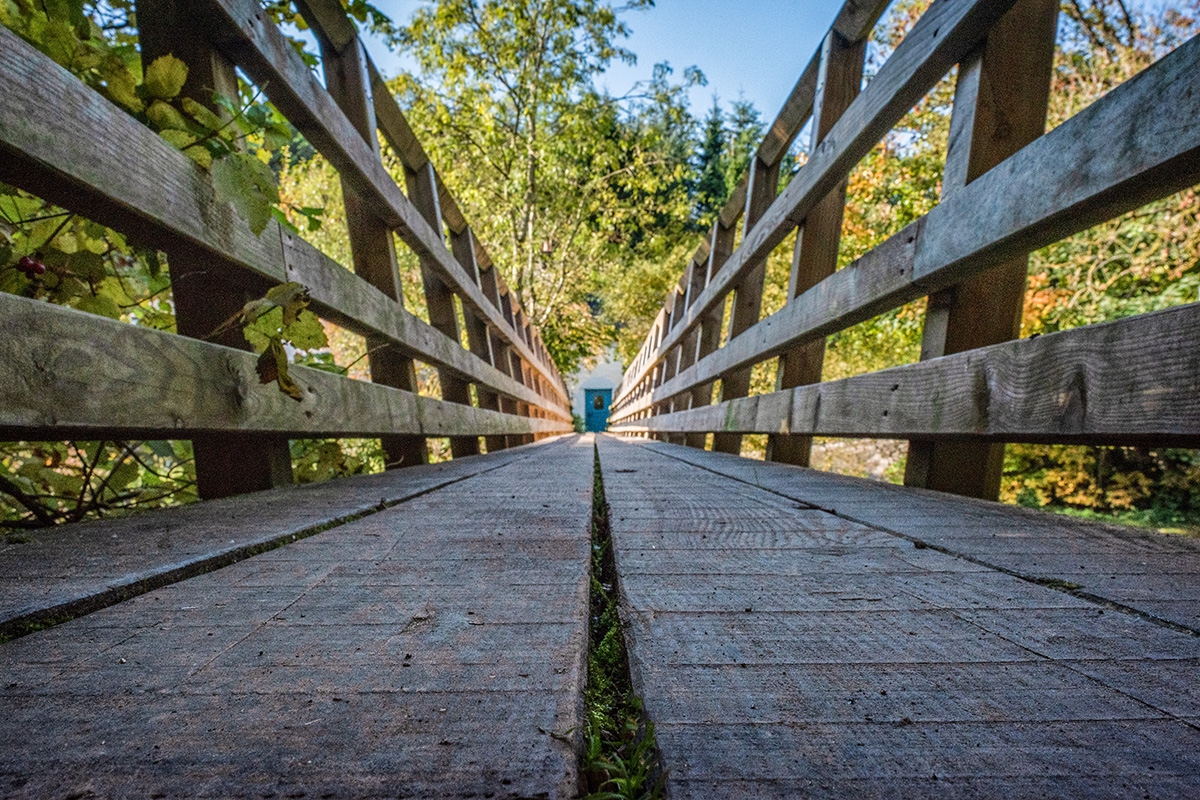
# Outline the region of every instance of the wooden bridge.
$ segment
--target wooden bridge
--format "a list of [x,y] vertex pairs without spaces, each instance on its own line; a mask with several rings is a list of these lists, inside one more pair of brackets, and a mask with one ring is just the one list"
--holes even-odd
[[[1066,518],[995,503],[1006,441],[1200,447],[1200,304],[1017,341],[1029,252],[1200,182],[1200,39],[1193,39],[1047,134],[1044,128],[1058,4],[1044,0],[937,0],[864,88],[864,45],[888,3],[848,0],[757,151],[750,169],[671,293],[613,401],[613,435],[572,435],[566,388],[546,349],[423,151],[337,0],[299,3],[321,46],[322,82],[253,0],[158,0],[137,5],[143,60],[172,52],[191,66],[184,93],[202,104],[244,74],[339,172],[345,190],[353,272],[271,220],[258,236],[216,195],[210,176],[165,140],[4,28],[0,33],[0,178],[168,254],[178,335],[0,293],[0,432],[6,440],[192,439],[202,504],[41,532],[0,549],[0,795],[7,797],[571,797],[580,795],[593,520],[608,519],[631,678],[654,728],[668,798],[1200,797],[1200,541]],[[942,200],[932,212],[850,265],[836,270],[847,174],[920,98],[958,67]],[[262,384],[240,335],[209,335],[253,298],[288,281],[305,286],[319,315],[368,339],[371,382],[293,366],[300,401]],[[820,383],[825,336],[920,297],[929,297],[920,364]],[[290,486],[289,438],[380,437],[394,470],[314,485]],[[904,488],[806,469],[813,435],[910,439]],[[787,305],[762,316],[765,258],[797,233]],[[403,306],[393,235],[419,256],[427,321]],[[777,196],[782,157],[811,120],[807,162]],[[776,392],[750,395],[750,369],[778,358]],[[769,434],[768,461],[740,458],[742,435]],[[440,397],[419,394],[414,361],[438,369]],[[449,437],[453,460],[428,464],[426,439]],[[384,170],[385,153],[404,166],[406,192]]]

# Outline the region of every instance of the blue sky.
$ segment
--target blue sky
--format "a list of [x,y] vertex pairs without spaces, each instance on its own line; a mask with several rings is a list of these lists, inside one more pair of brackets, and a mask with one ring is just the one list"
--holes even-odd
[[[716,93],[725,107],[741,94],[758,108],[767,123],[775,116],[844,0],[795,0],[783,3],[778,0],[657,0],[654,8],[623,15],[633,32],[625,46],[639,56],[635,68],[615,63],[599,82],[617,96],[628,92],[637,81],[647,81],[656,62],[668,61],[680,80],[685,67],[696,65],[707,75],[708,86],[694,88],[691,94],[692,112],[702,119]],[[402,25],[422,3],[417,0],[374,0],[375,5]],[[402,61],[377,42],[368,46],[379,69],[389,76],[401,69]]]
[[[741,94],[756,105],[767,125],[774,117],[845,0],[657,0],[653,8],[623,15],[633,32],[625,46],[639,56],[635,68],[615,63],[599,82],[617,96],[627,93],[636,82],[648,79],[656,62],[668,61],[680,80],[684,68],[695,65],[705,73],[709,85],[693,89],[690,96],[693,115],[702,119],[717,94],[725,108]],[[400,24],[405,24],[422,0],[373,0],[374,4]],[[402,60],[375,41],[368,45],[376,63],[389,77],[401,69]],[[1132,9],[1159,8],[1163,0],[1131,0]]]

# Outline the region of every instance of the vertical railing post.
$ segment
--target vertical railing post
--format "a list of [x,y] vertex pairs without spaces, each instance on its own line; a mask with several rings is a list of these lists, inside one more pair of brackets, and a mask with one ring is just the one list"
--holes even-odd
[[[399,303],[404,304],[397,262],[393,232],[353,190],[344,179],[342,187],[354,272]],[[360,40],[355,36],[339,52],[328,41],[321,40],[322,63],[327,89],[378,158],[380,149],[366,54]],[[418,389],[414,361],[386,342],[367,337],[371,381],[416,393]],[[424,437],[413,435],[394,435],[380,438],[388,468],[413,466],[429,461]]]
[[[728,335],[729,342],[758,322],[760,317],[766,266],[766,257],[753,265],[734,290],[734,297]],[[780,163],[767,164],[756,155],[751,161],[743,220],[743,239],[753,228],[775,199],[778,189]],[[744,397],[749,394],[752,368],[746,367],[722,375],[721,401]],[[742,435],[735,433],[717,433],[714,437],[713,451],[734,454],[740,454]]]
[[[959,66],[942,194],[944,199],[1043,134],[1045,125],[1059,9],[1056,0],[1019,0],[988,34],[983,46]],[[922,342],[922,361],[1010,340],[1019,335],[1029,258],[1021,256],[929,297]],[[993,500],[998,498],[1003,467],[1004,445],[972,442],[912,440],[909,447],[904,484]]]
[[[810,211],[799,229],[794,252],[787,296],[789,302],[836,271],[848,182],[844,180]],[[866,41],[851,42],[831,29],[822,46],[812,118],[812,134],[809,152],[813,152],[861,90]],[[777,371],[776,390],[820,382],[825,349],[824,338],[795,348],[781,355]],[[768,437],[767,460],[809,466],[812,442],[811,435],[776,434]]]
[[[454,294],[442,279],[437,262],[432,257],[421,256],[419,260],[428,316],[431,325],[455,342],[460,341],[454,303]],[[431,162],[427,162],[422,169],[405,171],[408,195],[414,206],[434,231],[438,239],[445,242],[436,173]],[[443,401],[471,406],[469,385],[445,368],[438,368],[439,379]],[[478,437],[452,436],[450,442],[452,456],[456,458],[480,453]]]
[[[683,281],[674,289],[674,304],[672,312],[672,319],[675,326],[681,324],[686,311],[687,283],[690,279],[690,275],[685,274]],[[681,345],[675,347],[666,355],[668,379],[674,378],[683,367],[683,356],[684,348],[681,341]],[[678,433],[667,433],[662,436],[665,441],[675,444],[683,444],[683,435]],[[678,408],[680,396],[670,398],[666,409],[668,413],[683,409]]]
[[[493,274],[490,285],[486,285],[484,274],[479,268],[473,234],[470,228],[466,227],[460,232],[451,234],[452,253],[474,281],[483,290],[487,299],[492,300],[495,281]],[[492,347],[487,324],[464,305],[463,313],[469,348],[472,353],[490,365],[496,366],[496,359]],[[500,411],[499,395],[477,383],[476,390],[479,408]],[[493,452],[506,448],[505,437],[500,435],[485,436],[486,451]]]
[[[146,67],[159,57],[171,53],[189,67],[183,94],[220,114],[224,113],[213,101],[215,91],[236,102],[239,93],[235,68],[204,36],[204,27],[191,20],[190,4],[179,0],[138,0],[136,7],[142,61]],[[178,333],[242,350],[251,350],[237,325],[212,336],[226,320],[236,315],[247,301],[263,294],[267,288],[231,281],[227,272],[213,269],[211,260],[182,246],[167,253]],[[198,494],[203,498],[216,498],[275,487],[293,482],[289,442],[283,437],[243,433],[213,433],[193,437]]]
[[[714,221],[710,239],[709,257],[704,274],[704,288],[708,285],[732,253],[736,230],[731,226],[725,227],[719,218]],[[723,320],[723,304],[718,303],[702,317],[697,328],[694,362],[699,361],[716,350],[720,339]],[[713,382],[708,382],[692,390],[690,408],[696,408],[712,404]],[[706,444],[707,435],[703,432],[687,433],[685,445],[703,450]]]

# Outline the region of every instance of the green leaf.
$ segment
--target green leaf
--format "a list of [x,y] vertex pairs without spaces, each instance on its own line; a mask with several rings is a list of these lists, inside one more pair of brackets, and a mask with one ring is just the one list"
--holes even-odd
[[112,471],[107,481],[107,489],[114,493],[118,493],[125,488],[137,478],[140,472],[139,467],[136,461],[131,458],[125,461]]
[[251,301],[243,306],[241,316],[244,323],[253,323],[264,313],[276,308],[284,309],[279,325],[281,327],[294,323],[300,313],[310,302],[308,291],[303,285],[296,282],[288,282],[273,287],[261,298]]
[[133,75],[119,57],[113,56],[102,63],[99,69],[99,73],[109,97],[115,102],[134,112],[141,112],[144,108],[144,104],[136,93],[137,83]]
[[199,124],[210,132],[220,129],[224,124],[223,120],[209,108],[188,97],[184,97],[181,102],[184,111],[192,117]]
[[269,150],[276,150],[289,144],[293,138],[294,132],[290,125],[284,122],[273,122],[263,131],[264,141],[264,147]]
[[145,86],[148,93],[153,97],[162,100],[170,99],[178,95],[187,80],[188,68],[186,64],[172,55],[168,54],[155,59],[146,70],[145,77]]
[[280,337],[282,325],[282,308],[273,308],[243,326],[243,336],[256,352],[263,353],[270,345],[271,341]]
[[146,111],[147,115],[152,123],[161,130],[170,129],[185,131],[189,130],[188,123],[179,111],[169,104],[161,100],[155,100]]
[[254,156],[243,153],[231,153],[213,161],[212,172],[214,187],[220,199],[231,204],[249,224],[252,231],[257,235],[263,231],[272,216],[272,206],[279,202],[278,188],[274,174],[268,166]]
[[88,250],[82,250],[75,253],[69,261],[69,267],[72,272],[84,278],[97,280],[105,277],[107,273],[105,262],[102,256]]
[[194,146],[197,138],[191,134],[180,130],[168,129],[160,131],[159,135],[186,155],[203,168],[211,170],[213,163],[212,155],[202,146]]
[[121,319],[121,310],[113,299],[106,295],[102,294],[94,296],[85,296],[78,301],[75,307],[82,311],[115,319]]
[[296,321],[284,326],[282,332],[283,338],[290,342],[292,346],[300,350],[310,350],[328,346],[329,342],[319,318],[312,311],[304,310],[299,313]]

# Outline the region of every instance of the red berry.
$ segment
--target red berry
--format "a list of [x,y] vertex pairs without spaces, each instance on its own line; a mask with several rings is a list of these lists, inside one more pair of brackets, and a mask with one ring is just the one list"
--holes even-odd
[[18,270],[28,273],[36,268],[33,266],[38,263],[31,257],[27,255],[19,259],[17,266]]
[[33,265],[33,273],[37,275],[41,275],[46,274],[47,268],[42,262],[35,261]]

